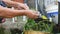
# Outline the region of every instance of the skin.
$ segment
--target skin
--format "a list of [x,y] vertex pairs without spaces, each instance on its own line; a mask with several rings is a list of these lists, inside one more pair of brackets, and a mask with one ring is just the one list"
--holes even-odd
[[18,9],[22,8],[26,10],[30,8],[25,4],[17,2],[16,2],[9,0],[3,0],[7,6],[12,7],[18,8]]
[[[7,6],[17,8],[18,10],[16,10],[4,7],[0,6],[0,17],[11,18],[17,16],[23,16],[24,15],[30,18],[35,19],[39,16],[38,15],[35,11],[29,10],[29,7],[25,4],[12,1],[8,0],[3,0]],[[25,10],[19,10],[19,9],[23,8]]]
[[[29,10],[29,7],[25,4],[12,1],[8,0],[3,0],[7,6],[8,7],[14,7],[15,9],[8,8],[1,6],[0,7],[0,17],[7,18],[11,18],[17,16],[26,16],[30,18],[34,19],[38,18],[38,14],[35,12],[37,11]],[[2,25],[2,23],[0,23],[0,28]],[[23,9],[25,10],[20,10]],[[4,28],[5,28],[5,27],[4,26]]]

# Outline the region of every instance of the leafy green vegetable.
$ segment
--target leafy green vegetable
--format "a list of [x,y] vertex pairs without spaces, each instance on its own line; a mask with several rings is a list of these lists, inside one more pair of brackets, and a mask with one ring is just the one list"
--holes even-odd
[[43,20],[38,23],[34,23],[36,22],[32,19],[28,19],[28,20],[24,28],[26,29],[24,30],[32,30],[39,31],[50,32],[50,34],[53,30],[54,23],[53,23],[48,20]]

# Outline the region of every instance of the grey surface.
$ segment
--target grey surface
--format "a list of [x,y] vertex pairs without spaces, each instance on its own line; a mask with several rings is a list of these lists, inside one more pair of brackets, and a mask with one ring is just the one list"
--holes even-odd
[[5,29],[10,29],[11,28],[12,29],[17,28],[23,30],[23,28],[26,23],[27,22],[23,21],[22,17],[17,17],[17,22],[12,23],[14,22],[12,22],[12,18],[5,19],[7,20],[5,21],[7,22],[3,23],[3,27],[7,28]]
[[58,24],[58,15],[53,15],[56,16],[52,18],[54,23],[57,24]]

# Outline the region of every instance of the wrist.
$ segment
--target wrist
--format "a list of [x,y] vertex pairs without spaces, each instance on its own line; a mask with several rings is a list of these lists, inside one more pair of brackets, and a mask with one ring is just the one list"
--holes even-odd
[[24,13],[26,17],[28,15],[30,10],[25,10]]
[[26,9],[23,13],[26,17],[27,14],[27,11]]
[[26,17],[27,11],[25,10],[19,10],[18,14],[19,12],[19,15],[24,16],[25,15]]

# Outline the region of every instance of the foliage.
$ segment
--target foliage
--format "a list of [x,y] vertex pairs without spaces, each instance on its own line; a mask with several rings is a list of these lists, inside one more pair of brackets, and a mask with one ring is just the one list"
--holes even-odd
[[52,32],[53,30],[54,23],[53,23],[48,20],[43,20],[38,22],[40,23],[36,23],[33,19],[28,19],[28,20],[24,28],[24,30],[30,30],[41,31],[48,32]]

